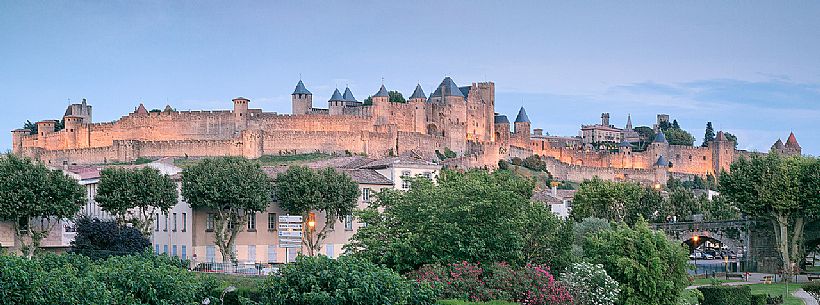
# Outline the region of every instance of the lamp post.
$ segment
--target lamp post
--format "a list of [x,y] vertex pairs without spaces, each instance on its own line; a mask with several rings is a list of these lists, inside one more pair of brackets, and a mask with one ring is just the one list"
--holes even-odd
[[[694,247],[693,254],[697,247],[697,243],[699,239],[699,236],[695,235],[692,237],[693,245],[693,249]],[[698,256],[696,255],[694,255],[694,263],[696,268],[695,272],[696,276],[698,271],[698,266],[697,262],[698,260]]]

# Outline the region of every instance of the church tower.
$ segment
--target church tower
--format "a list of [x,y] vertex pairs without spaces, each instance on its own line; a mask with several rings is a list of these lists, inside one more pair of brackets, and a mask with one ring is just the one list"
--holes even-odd
[[301,80],[299,80],[293,93],[292,94],[292,113],[297,115],[304,114],[308,114],[312,106],[312,92],[308,91]]

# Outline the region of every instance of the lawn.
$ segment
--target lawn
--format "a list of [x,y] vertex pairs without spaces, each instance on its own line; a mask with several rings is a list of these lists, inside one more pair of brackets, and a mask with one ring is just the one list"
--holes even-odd
[[[786,289],[785,284],[780,283],[778,284],[756,284],[748,285],[751,289],[753,294],[768,294],[772,296],[784,295]],[[799,284],[790,283],[788,286],[789,292],[784,298],[784,305],[804,305],[803,301],[791,295],[796,289],[801,288]]]

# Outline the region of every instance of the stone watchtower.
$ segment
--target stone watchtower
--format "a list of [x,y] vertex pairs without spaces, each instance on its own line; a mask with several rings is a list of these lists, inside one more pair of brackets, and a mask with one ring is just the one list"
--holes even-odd
[[714,140],[708,144],[712,151],[713,169],[715,177],[720,173],[722,169],[728,171],[732,162],[734,161],[735,149],[734,142],[727,139],[723,131],[718,131],[715,140]]
[[508,146],[510,138],[510,123],[506,115],[502,115],[495,112],[494,119],[494,126],[495,130],[494,141],[501,144],[503,146]]
[[341,94],[338,89],[336,89],[328,102],[328,109],[330,115],[339,115],[343,113],[344,104],[344,100]]
[[38,130],[38,136],[43,137],[47,135],[51,134],[55,132],[56,121],[52,120],[45,120],[36,123]]
[[312,92],[308,91],[301,80],[299,80],[293,93],[292,94],[292,113],[298,115],[304,114],[308,114],[313,106],[312,105]]
[[12,143],[13,141],[12,152],[15,154],[20,155],[22,154],[23,146],[23,138],[29,135],[30,135],[30,130],[26,129],[16,129],[12,131]]
[[649,158],[646,162],[656,162],[660,157],[664,156],[665,159],[669,154],[669,144],[663,132],[659,130],[656,135],[652,143],[648,146],[647,151]]
[[426,133],[427,129],[426,122],[426,116],[425,103],[427,99],[425,94],[419,83],[417,85],[411,96],[409,98],[409,104],[413,107],[414,115],[414,131],[420,133]]
[[234,111],[235,131],[239,132],[247,128],[247,120],[248,114],[249,100],[243,97],[238,97],[233,99],[234,107]]
[[375,124],[380,125],[387,124],[389,120],[387,116],[387,109],[389,101],[389,94],[384,85],[381,85],[379,91],[371,97],[373,113],[372,113],[375,118]]
[[519,145],[523,147],[529,147],[530,135],[530,131],[531,123],[525,110],[524,107],[521,107],[515,120],[514,125],[515,130],[514,130],[517,141],[519,141]]

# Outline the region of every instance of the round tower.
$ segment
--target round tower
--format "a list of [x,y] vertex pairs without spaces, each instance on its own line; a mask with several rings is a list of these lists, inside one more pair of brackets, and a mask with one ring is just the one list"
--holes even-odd
[[84,117],[75,115],[67,115],[69,116],[64,116],[64,129],[68,132],[74,132],[81,127],[83,123]]
[[249,99],[242,97],[238,97],[232,100],[234,104],[234,110],[235,130],[239,131],[243,130],[247,128],[247,120],[249,103]]
[[510,123],[506,115],[502,115],[495,112],[494,119],[494,126],[495,130],[494,141],[502,144],[503,145],[508,145],[510,137]]
[[426,133],[427,128],[426,125],[426,110],[425,103],[427,99],[425,94],[419,83],[413,92],[413,94],[409,98],[409,102],[414,112],[413,117],[414,115],[414,131],[420,133]]
[[331,97],[328,102],[328,109],[330,115],[341,115],[343,112],[344,104],[345,102],[341,94],[337,88]]
[[299,80],[293,93],[292,94],[292,114],[308,114],[312,106],[312,92],[308,91],[301,80]]
[[516,138],[522,143],[518,144],[524,147],[529,147],[531,123],[525,110],[524,107],[521,107],[514,123]]

